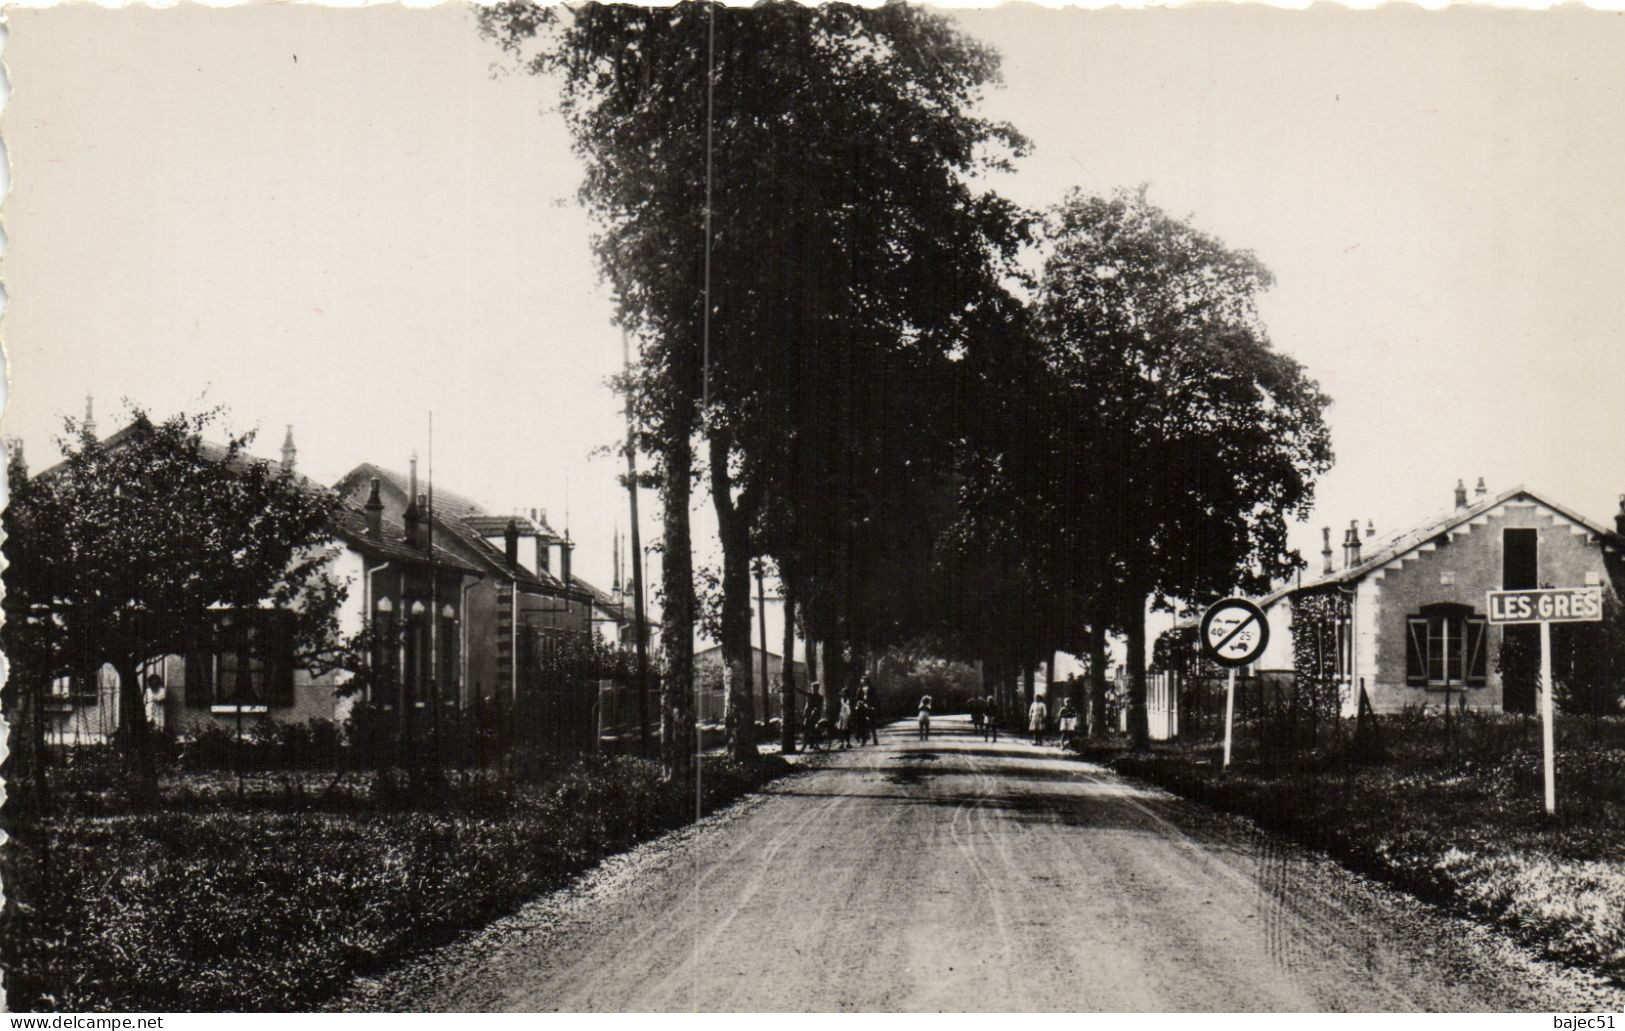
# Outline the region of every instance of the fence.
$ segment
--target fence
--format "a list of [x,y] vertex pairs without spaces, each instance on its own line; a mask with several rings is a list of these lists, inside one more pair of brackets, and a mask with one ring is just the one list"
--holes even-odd
[[[1146,673],[1148,729],[1152,740],[1216,738],[1222,736],[1227,692],[1227,675],[1181,675],[1176,672]],[[1236,679],[1235,716],[1240,720],[1292,709],[1296,702],[1295,690],[1296,678],[1292,671],[1265,670],[1257,673],[1238,673]],[[1126,732],[1128,728],[1128,685],[1126,672],[1119,668],[1114,688],[1116,716],[1119,729]]]

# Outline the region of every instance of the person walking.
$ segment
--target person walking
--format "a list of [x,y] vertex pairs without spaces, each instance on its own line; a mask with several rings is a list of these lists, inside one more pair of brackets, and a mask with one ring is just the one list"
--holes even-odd
[[999,710],[995,696],[989,693],[984,702],[983,709],[983,739],[997,743]]
[[803,731],[804,747],[809,750],[817,748],[821,744],[819,726],[823,718],[823,703],[819,682],[815,680],[810,683],[803,718]]
[[919,703],[918,718],[919,740],[924,741],[929,740],[930,730],[931,696],[927,694],[922,696]]
[[1076,710],[1069,697],[1063,699],[1059,715],[1061,742],[1064,746],[1076,735],[1078,718]]
[[866,697],[860,697],[852,708],[852,723],[859,745],[868,744],[872,733],[873,719],[873,713]]
[[1047,707],[1042,697],[1035,696],[1034,700],[1029,708],[1028,717],[1029,727],[1034,745],[1043,745],[1047,719]]
[[980,734],[982,730],[984,714],[984,702],[980,696],[973,696],[966,705],[970,716],[974,732]]
[[[867,715],[866,724],[870,743],[878,745],[878,728],[879,716],[876,697],[871,677],[865,674],[860,683],[860,702],[865,708]],[[863,738],[860,734],[860,743]]]
[[836,728],[842,740],[842,749],[850,749],[851,743],[853,716],[853,706],[850,687],[842,690],[839,706]]

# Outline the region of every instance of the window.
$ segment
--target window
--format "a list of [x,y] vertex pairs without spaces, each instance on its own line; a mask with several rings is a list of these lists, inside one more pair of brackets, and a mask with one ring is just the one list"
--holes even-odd
[[374,621],[373,652],[371,662],[373,674],[371,689],[371,704],[392,709],[398,702],[397,676],[399,652],[399,640],[393,608],[388,598],[380,599]]
[[91,671],[60,675],[52,679],[50,693],[53,701],[79,706],[91,706],[99,703],[100,669]]
[[1407,618],[1407,645],[1406,677],[1408,685],[1445,688],[1454,687],[1483,686],[1487,681],[1487,625],[1484,617],[1473,614],[1471,609],[1463,605],[1441,604],[1424,607],[1421,613]]
[[455,688],[459,682],[460,662],[459,650],[460,644],[459,624],[449,604],[442,610],[440,622],[440,635],[438,656],[440,661],[439,682],[443,689]]
[[1503,530],[1503,589],[1510,590],[1534,589],[1538,587],[1538,531],[1531,528],[1508,528]]
[[289,706],[293,704],[293,668],[291,614],[273,609],[244,609],[223,613],[217,618],[211,638],[187,661],[188,701],[198,705],[201,697],[214,704]]

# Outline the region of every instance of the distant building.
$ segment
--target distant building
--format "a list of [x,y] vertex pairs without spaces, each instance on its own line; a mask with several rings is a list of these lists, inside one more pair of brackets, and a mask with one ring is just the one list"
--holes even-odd
[[[722,723],[725,715],[725,695],[723,685],[723,662],[721,645],[716,645],[697,652],[694,657],[696,688],[698,698],[697,717],[700,723]],[[779,691],[784,665],[782,656],[769,651],[766,655],[768,678],[767,691],[768,707],[767,720],[777,720],[781,714]],[[763,652],[754,646],[751,650],[754,719],[759,722],[764,718],[761,711],[763,685],[761,681]],[[792,675],[799,691],[807,690],[808,676],[805,662],[795,661],[791,664]]]
[[[422,707],[433,699],[437,678],[442,689],[456,692],[461,651],[458,631],[464,587],[477,580],[480,572],[437,544],[432,555],[421,526],[385,518],[380,505],[342,504],[329,528],[338,544],[329,572],[351,588],[338,614],[340,632],[347,636],[359,633],[369,612],[389,626],[393,646],[379,651],[374,661],[393,670],[395,686],[392,696],[368,699],[384,709],[397,709],[404,703]],[[184,654],[156,655],[141,666],[147,712],[154,729],[172,736],[191,737],[212,728],[235,730],[240,722],[303,723],[311,719],[345,720],[360,694],[339,692],[349,673],[306,669],[296,661],[283,612],[266,604],[252,609],[220,609],[205,636]],[[120,726],[118,675],[110,665],[56,676],[46,701],[51,741],[72,744],[106,741]],[[291,427],[282,446],[281,469],[297,478]],[[203,453],[225,460],[225,448],[204,442]],[[103,442],[114,448],[128,428]],[[246,458],[239,461],[270,464],[270,460]],[[300,477],[312,489],[324,489]]]
[[336,484],[341,495],[350,500],[365,494],[373,480],[379,481],[385,513],[396,518],[415,507],[433,526],[435,543],[480,573],[482,578],[465,585],[462,609],[465,614],[462,647],[466,657],[460,679],[461,699],[466,705],[477,698],[507,700],[522,694],[540,656],[562,644],[565,635],[591,633],[594,594],[574,577],[571,570],[572,543],[549,528],[542,513],[497,516],[465,496],[436,485],[431,503],[426,485],[419,483],[415,456],[406,475],[369,463],[362,463]]

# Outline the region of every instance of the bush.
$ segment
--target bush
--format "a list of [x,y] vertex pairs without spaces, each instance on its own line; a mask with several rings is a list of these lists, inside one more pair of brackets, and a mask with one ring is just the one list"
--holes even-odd
[[1296,753],[1284,759],[1260,754],[1240,754],[1227,774],[1220,777],[1209,746],[1159,745],[1150,754],[1090,745],[1087,756],[1206,804],[1243,815],[1418,895],[1494,924],[1557,959],[1582,964],[1625,983],[1625,748],[1590,744],[1585,721],[1569,718],[1560,737],[1575,741],[1556,755],[1559,811],[1555,820],[1543,812],[1543,762],[1538,733],[1526,736],[1525,718],[1491,713],[1454,715],[1448,729],[1442,718],[1415,709],[1380,718],[1389,761],[1357,765],[1335,750]]
[[[400,770],[379,770],[371,786],[380,804],[353,814],[184,806],[139,815],[58,817],[41,827],[13,818],[11,847],[6,852],[7,907],[2,956],[12,1009],[153,1011],[306,1010],[340,989],[355,972],[371,970],[515,908],[614,851],[693,818],[692,787],[662,780],[657,764],[637,759],[583,757],[555,760],[550,776],[518,788],[481,774],[460,785],[437,781],[424,792]],[[781,759],[764,759],[749,765],[707,760],[702,807],[714,809],[789,769]]]

